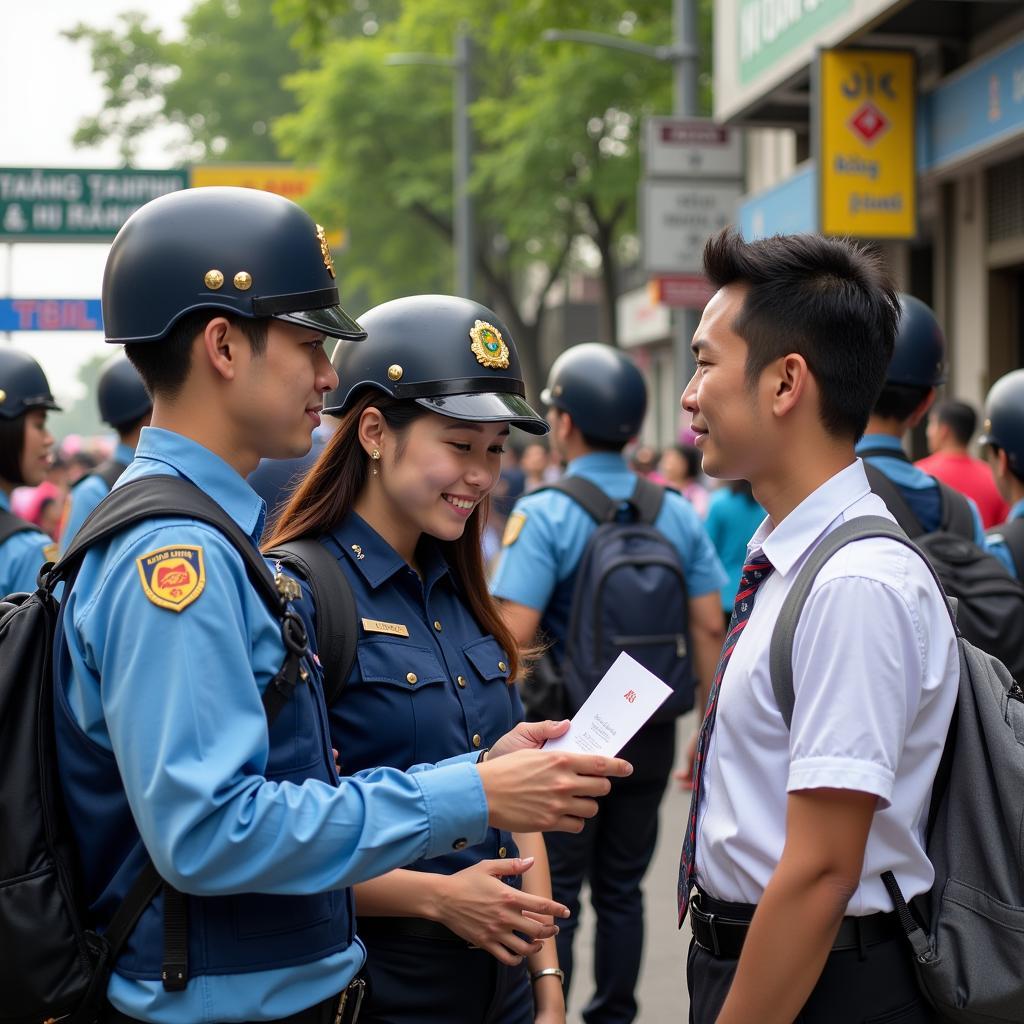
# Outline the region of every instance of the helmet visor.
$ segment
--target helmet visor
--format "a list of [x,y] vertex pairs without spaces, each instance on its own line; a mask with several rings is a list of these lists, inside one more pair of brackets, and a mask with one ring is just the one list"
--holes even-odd
[[414,399],[417,403],[433,412],[455,419],[478,422],[495,422],[508,421],[512,425],[532,434],[546,434],[550,428],[545,419],[536,413],[521,396],[511,393],[495,393],[491,392],[448,395]]
[[366,333],[355,320],[338,305],[334,305],[302,311],[296,311],[274,314],[275,318],[314,330],[322,331],[326,336],[342,339],[357,341],[365,339]]

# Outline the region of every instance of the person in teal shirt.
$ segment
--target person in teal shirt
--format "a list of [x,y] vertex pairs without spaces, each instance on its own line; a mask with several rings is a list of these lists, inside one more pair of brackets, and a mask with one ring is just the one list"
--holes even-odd
[[739,480],[727,482],[711,493],[708,511],[704,524],[729,579],[721,588],[721,600],[726,626],[732,613],[734,600],[746,558],[748,542],[765,517],[765,511],[753,497],[748,481]]
[[46,376],[36,360],[20,350],[8,346],[0,349],[0,597],[17,592],[31,592],[36,588],[39,569],[55,554],[50,538],[31,524],[12,514],[10,500],[13,490],[19,486],[37,487],[44,480],[52,459],[54,440],[46,425],[47,411],[60,409],[52,395]]

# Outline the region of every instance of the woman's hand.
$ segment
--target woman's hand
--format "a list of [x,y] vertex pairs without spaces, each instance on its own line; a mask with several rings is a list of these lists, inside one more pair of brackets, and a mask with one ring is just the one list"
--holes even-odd
[[535,915],[559,918],[568,917],[569,910],[559,903],[521,891],[503,882],[501,878],[525,874],[534,864],[534,857],[483,861],[449,876],[434,876],[438,887],[433,917],[473,945],[485,950],[503,964],[514,966],[524,957],[541,949],[544,941],[558,933],[558,927],[553,922],[540,920]]
[[491,760],[506,754],[525,749],[540,749],[548,739],[554,739],[564,734],[569,727],[569,720],[565,720],[558,722],[547,721],[541,722],[521,722],[495,742],[488,752],[487,759]]

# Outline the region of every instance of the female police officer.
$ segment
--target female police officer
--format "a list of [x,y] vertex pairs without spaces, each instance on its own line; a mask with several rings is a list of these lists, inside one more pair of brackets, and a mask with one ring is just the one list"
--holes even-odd
[[[486,590],[480,536],[511,424],[538,435],[548,426],[527,404],[513,340],[491,311],[465,298],[418,295],[384,303],[360,318],[368,339],[362,344],[339,342],[332,361],[343,385],[325,399],[324,411],[342,417],[339,428],[281,515],[268,546],[303,536],[316,537],[336,557],[353,591],[360,625],[356,658],[344,689],[330,708],[332,738],[346,773],[380,765],[402,768],[487,746],[522,719],[522,707],[514,684],[519,653]],[[521,860],[513,834],[491,828],[484,842],[356,886],[360,937],[367,943],[370,994],[362,1012],[370,1022],[422,1024],[521,1024],[564,1021],[564,1005],[554,944],[539,942],[557,930],[534,916],[551,896],[543,840],[536,833],[517,839],[526,859]],[[523,959],[528,954],[535,987],[536,1012]]]
[[15,516],[10,510],[10,495],[16,486],[36,486],[43,481],[50,463],[54,440],[46,425],[47,410],[59,410],[42,369],[32,356],[10,347],[0,350],[0,597],[13,592],[34,590],[39,569],[50,553],[50,538],[28,523]]

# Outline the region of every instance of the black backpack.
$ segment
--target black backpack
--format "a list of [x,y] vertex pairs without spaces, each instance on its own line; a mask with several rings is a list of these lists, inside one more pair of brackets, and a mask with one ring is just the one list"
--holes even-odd
[[[929,560],[948,595],[958,601],[958,626],[964,637],[977,647],[1001,660],[1017,680],[1024,680],[1024,587],[1009,574],[999,559],[974,543],[974,520],[966,498],[940,481],[936,481],[940,489],[942,511],[939,529],[927,534],[897,486],[876,467],[865,461],[865,471],[871,488],[884,502],[900,526]],[[885,450],[884,455],[900,458],[902,454]]]
[[523,684],[522,694],[529,718],[558,718],[576,713],[621,652],[625,651],[672,688],[673,693],[653,717],[651,722],[668,722],[693,707],[695,683],[690,659],[688,591],[678,552],[669,539],[654,527],[665,496],[665,489],[641,477],[631,497],[625,501],[612,499],[594,483],[579,476],[569,476],[549,487],[570,496],[599,524],[589,537],[576,572],[569,626],[558,665],[550,653],[540,658]]
[[[926,851],[936,873],[931,891],[908,907],[892,870],[880,874],[907,938],[921,989],[943,1020],[963,1024],[1008,1024],[1024,1019],[1024,869],[1021,829],[1024,818],[1024,691],[998,659],[972,645],[957,630],[958,611],[949,600],[959,655],[959,687],[954,711],[933,786],[923,837]],[[922,553],[892,522],[870,515],[845,522],[821,541],[797,575],[778,614],[770,648],[770,671],[774,696],[788,729],[791,725],[795,701],[792,658],[797,623],[819,569],[843,545],[867,537],[888,537]]]
[[4,509],[0,509],[0,545],[19,532],[38,531],[37,527],[16,515]]
[[217,527],[244,559],[249,580],[280,620],[286,655],[282,668],[265,690],[263,701],[269,725],[291,697],[307,650],[305,631],[266,564],[249,539],[220,506],[185,479],[169,476],[152,476],[130,482],[107,495],[87,519],[64,557],[56,565],[46,564],[41,570],[38,591],[0,599],[0,824],[5,838],[0,847],[0,1019],[6,1024],[34,1024],[54,1018],[73,1024],[94,1024],[104,1004],[108,980],[120,950],[147,905],[163,887],[165,906],[164,988],[182,990],[188,979],[186,898],[163,882],[150,861],[136,880],[102,936],[90,928],[79,881],[73,833],[67,819],[57,775],[52,664],[59,609],[53,590],[61,581],[69,591],[87,549],[140,521],[165,516],[187,516]]

